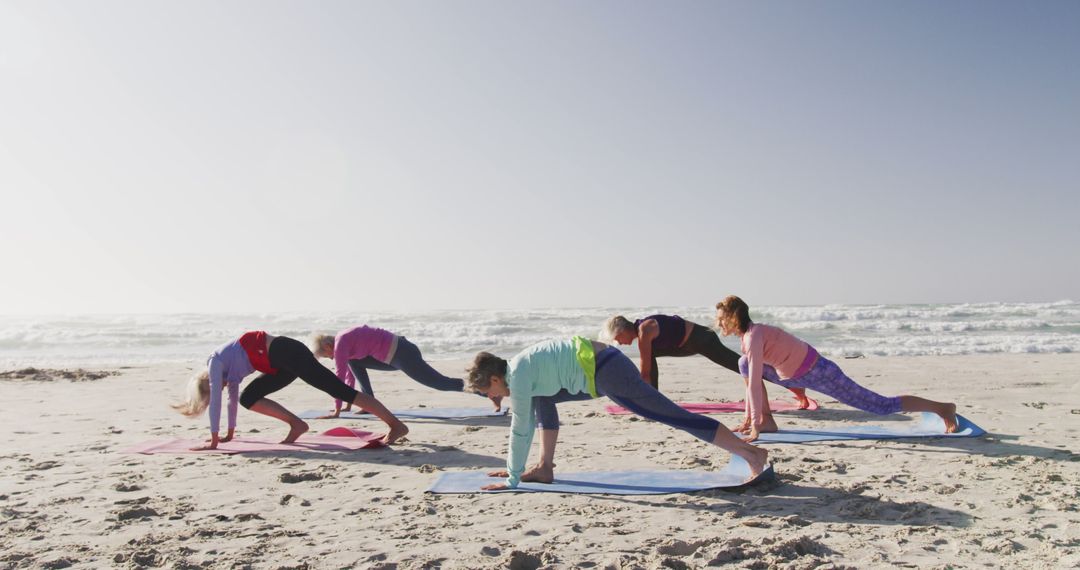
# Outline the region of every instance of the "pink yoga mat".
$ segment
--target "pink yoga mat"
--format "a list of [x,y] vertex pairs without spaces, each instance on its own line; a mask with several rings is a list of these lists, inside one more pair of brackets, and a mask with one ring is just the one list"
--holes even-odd
[[237,438],[230,442],[222,443],[214,450],[194,451],[190,448],[205,444],[202,440],[179,439],[148,441],[123,451],[127,453],[154,454],[230,454],[275,451],[298,451],[303,450],[326,451],[346,451],[382,447],[381,439],[384,435],[345,427],[336,427],[320,435],[305,435],[292,444],[285,444],[245,438]]
[[[737,402],[714,402],[692,403],[677,403],[682,407],[690,412],[702,414],[725,413],[740,413],[745,411],[745,401]],[[769,401],[770,411],[793,411],[799,409],[798,404],[781,401]],[[620,415],[633,414],[630,410],[614,404],[605,405],[606,413]],[[815,400],[810,399],[810,406],[807,410],[816,410],[820,407]]]

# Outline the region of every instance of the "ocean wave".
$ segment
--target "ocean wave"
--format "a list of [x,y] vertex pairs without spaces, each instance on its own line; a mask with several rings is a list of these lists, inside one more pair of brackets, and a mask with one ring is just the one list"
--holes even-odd
[[[58,317],[0,316],[0,365],[13,366],[51,363],[132,365],[160,361],[199,362],[214,349],[247,330],[263,330],[304,340],[316,332],[331,333],[366,322],[405,336],[419,346],[427,358],[434,360],[467,358],[481,349],[509,356],[534,342],[577,335],[596,337],[605,319],[618,313],[632,319],[655,313],[677,314],[704,325],[711,325],[714,315],[713,307],[651,307],[597,307],[558,309],[487,310],[480,311],[264,313],[62,316]],[[1063,353],[1080,351],[1080,305],[1070,300],[1047,303],[984,303],[925,305],[864,305],[764,306],[754,309],[754,320],[780,326],[809,341],[824,353],[839,356],[856,354],[890,356],[998,353]],[[737,341],[730,337],[724,343],[735,348]]]

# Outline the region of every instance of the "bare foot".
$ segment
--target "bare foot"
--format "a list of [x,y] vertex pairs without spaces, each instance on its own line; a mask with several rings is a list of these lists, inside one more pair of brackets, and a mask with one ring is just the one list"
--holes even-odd
[[957,431],[958,425],[958,421],[956,415],[956,405],[953,403],[946,403],[942,405],[942,410],[937,414],[944,420],[945,426],[945,433],[953,433]]
[[810,399],[806,396],[804,388],[789,388],[795,397],[799,405],[799,409],[809,409],[811,404],[810,403]]
[[740,450],[737,454],[749,464],[751,475],[748,481],[758,477],[764,469],[768,461],[768,450],[757,446],[747,445],[745,450]]
[[286,444],[295,442],[298,438],[309,430],[309,426],[306,422],[300,421],[296,424],[290,424],[290,431],[286,438],[281,442]]
[[400,421],[390,426],[390,430],[381,440],[384,445],[390,445],[404,437],[409,431],[407,425]]
[[778,431],[778,427],[773,416],[771,414],[763,416],[762,424],[757,427],[757,431],[760,433],[773,433]]
[[553,473],[554,465],[546,465],[536,464],[522,473],[521,481],[524,482],[552,483],[554,478]]

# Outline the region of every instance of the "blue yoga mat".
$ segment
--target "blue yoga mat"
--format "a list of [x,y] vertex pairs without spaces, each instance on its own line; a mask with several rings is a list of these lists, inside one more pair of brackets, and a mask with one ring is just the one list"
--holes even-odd
[[918,420],[909,422],[897,422],[897,425],[865,425],[844,427],[828,430],[795,430],[782,429],[775,433],[761,433],[756,443],[796,443],[845,440],[944,437],[975,437],[985,434],[984,430],[962,416],[957,415],[958,429],[954,433],[946,434],[943,420],[935,414],[924,412]]
[[[393,414],[400,418],[437,419],[462,419],[480,417],[496,417],[506,415],[507,410],[494,411],[491,407],[478,407],[474,408],[422,408],[403,410],[392,410]],[[350,411],[341,413],[338,419],[379,419],[372,414],[360,414]],[[330,411],[308,410],[298,415],[303,419],[315,419],[328,414]]]
[[771,466],[751,482],[747,483],[750,471],[747,464],[740,458],[735,457],[722,471],[713,472],[699,471],[624,471],[600,472],[557,473],[555,481],[551,484],[533,483],[521,483],[516,489],[497,491],[481,491],[482,486],[505,481],[501,478],[489,477],[484,471],[450,472],[441,474],[427,491],[432,493],[451,494],[533,492],[545,492],[571,494],[644,495],[680,493],[712,489],[728,489],[752,485],[775,478],[775,474]]

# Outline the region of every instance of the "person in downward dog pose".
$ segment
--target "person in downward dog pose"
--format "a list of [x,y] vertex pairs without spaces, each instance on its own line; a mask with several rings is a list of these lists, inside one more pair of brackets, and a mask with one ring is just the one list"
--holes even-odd
[[821,355],[809,344],[777,327],[755,323],[750,319],[748,305],[739,297],[732,295],[717,304],[716,325],[727,335],[741,336],[741,348],[744,355],[740,360],[740,370],[747,382],[747,414],[743,423],[734,430],[747,435],[746,441],[756,440],[760,432],[774,432],[778,429],[774,418],[764,406],[765,399],[762,377],[766,365],[773,366],[780,377],[776,382],[781,385],[811,389],[828,395],[845,404],[867,412],[884,415],[900,412],[932,412],[943,418],[946,434],[957,430],[956,404],[938,402],[914,396],[885,397],[858,384],[844,374],[838,365]]
[[[556,402],[604,396],[642,416],[679,429],[741,457],[749,464],[753,479],[766,469],[768,452],[761,448],[745,443],[715,419],[686,411],[639,378],[639,372],[632,362],[616,348],[580,337],[573,339],[545,341],[524,350],[509,361],[486,352],[478,353],[468,373],[468,389],[494,397],[509,397],[512,414],[507,470],[488,473],[494,477],[506,477],[505,482],[484,486],[485,490],[514,488],[522,481],[552,482],[555,445],[559,427]],[[526,472],[526,461],[537,422],[542,433],[541,462]]]
[[[369,396],[374,396],[368,373],[369,369],[385,371],[399,370],[415,381],[430,388],[442,391],[463,392],[465,380],[445,376],[437,371],[424,360],[418,347],[406,338],[380,328],[363,325],[342,331],[335,336],[323,334],[313,336],[312,351],[317,357],[334,359],[337,378],[350,387],[354,387],[358,381],[362,392]],[[333,413],[325,417],[338,417],[342,411],[350,411],[352,401],[345,401],[342,409],[342,399],[336,399]],[[493,401],[496,411],[500,408],[501,401]]]
[[[216,449],[219,443],[229,441],[233,438],[236,425],[237,403],[255,412],[275,418],[287,423],[291,429],[282,443],[293,443],[309,429],[309,425],[268,396],[292,383],[298,377],[314,387],[336,398],[351,402],[370,411],[386,423],[390,429],[382,441],[388,446],[408,433],[408,427],[391,413],[376,399],[341,383],[331,371],[321,365],[312,353],[303,343],[288,337],[270,335],[263,331],[252,331],[221,347],[209,357],[206,370],[197,373],[188,383],[187,400],[172,407],[188,417],[196,417],[209,408],[211,438],[208,444],[194,449]],[[219,434],[222,391],[227,387],[229,392],[228,431],[224,438]],[[241,394],[240,385],[242,380],[256,370],[262,373],[251,381]]]
[[[715,332],[704,326],[684,319],[677,315],[654,314],[632,321],[621,315],[609,318],[604,325],[603,336],[622,345],[630,345],[637,339],[639,348],[641,377],[658,390],[658,373],[657,357],[680,357],[700,355],[733,372],[739,373],[739,354],[726,347]],[[800,410],[811,406],[803,388],[788,387],[798,401]],[[772,380],[771,375],[767,374],[766,379]]]

